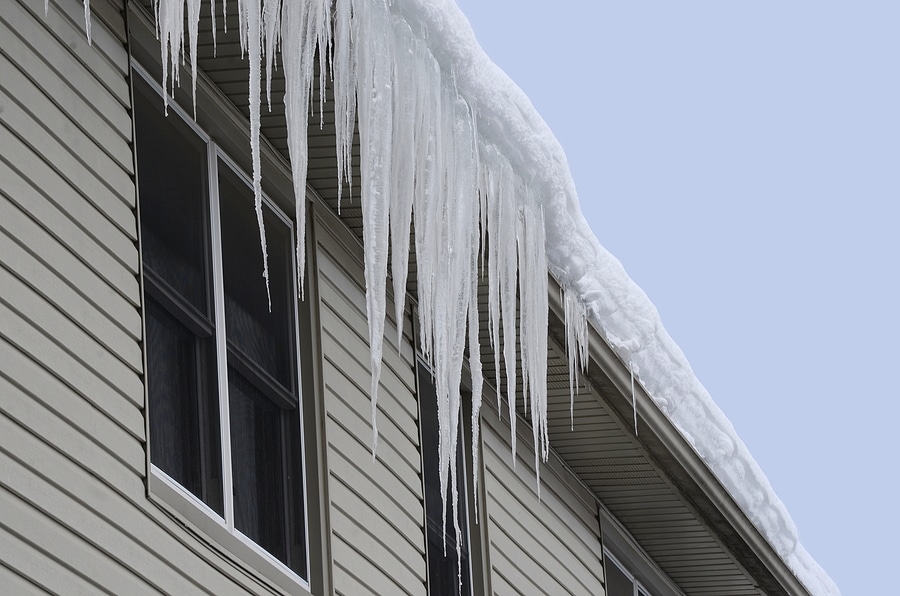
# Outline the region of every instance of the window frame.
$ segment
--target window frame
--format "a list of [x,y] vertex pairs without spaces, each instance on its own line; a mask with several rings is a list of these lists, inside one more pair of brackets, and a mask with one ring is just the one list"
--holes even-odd
[[[217,550],[227,552],[290,594],[310,595],[314,572],[313,557],[314,539],[321,537],[319,532],[313,532],[310,523],[311,497],[319,483],[309,479],[310,469],[307,451],[314,442],[306,435],[311,431],[306,416],[313,407],[305,403],[308,384],[304,376],[305,367],[300,328],[304,321],[298,297],[299,280],[297,276],[296,253],[293,249],[297,234],[295,223],[267,193],[262,194],[264,208],[289,230],[290,308],[292,316],[293,368],[291,381],[295,389],[300,475],[297,499],[303,503],[303,519],[305,559],[304,578],[275,556],[235,527],[230,415],[228,393],[229,343],[226,326],[221,219],[221,204],[219,194],[220,168],[227,168],[252,193],[252,181],[239,165],[173,97],[168,96],[168,118],[177,118],[191,130],[205,147],[206,157],[207,225],[210,277],[210,302],[217,370],[212,372],[218,387],[218,401],[223,511],[221,515],[152,462],[150,445],[153,439],[149,429],[149,395],[146,382],[144,390],[146,485],[148,499],[198,536]],[[140,79],[162,102],[165,92],[156,80],[133,56],[130,62],[132,80]],[[142,327],[146,338],[146,318],[144,300],[147,291],[143,258],[140,262],[141,308]],[[137,217],[140,248],[140,200],[138,196]],[[144,371],[147,364],[147,350],[144,346]],[[135,140],[135,155],[140,150]],[[260,274],[259,283],[265,283]],[[132,94],[136,93],[132,81]],[[136,190],[138,186],[135,166]]]

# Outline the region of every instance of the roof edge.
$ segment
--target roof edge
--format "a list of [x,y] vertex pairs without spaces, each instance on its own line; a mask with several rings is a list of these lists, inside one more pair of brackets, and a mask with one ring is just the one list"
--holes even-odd
[[[667,451],[668,457],[679,467],[661,466],[670,476],[675,486],[681,490],[686,499],[700,511],[714,507],[779,586],[789,594],[810,595],[807,589],[735,500],[710,467],[672,421],[661,409],[640,383],[634,383],[634,402],[639,420]],[[632,389],[631,372],[626,364],[592,323],[589,332],[588,356],[602,372],[617,389],[622,399],[620,403],[608,404],[620,415],[624,414],[622,406],[630,406]],[[564,321],[564,306],[561,299],[561,287],[556,279],[550,274],[549,304],[551,313],[562,325]],[[744,557],[730,549],[737,560],[746,567]],[[639,438],[650,453],[655,451]],[[754,576],[756,580],[766,584],[765,579]],[[705,499],[709,504],[696,502]]]

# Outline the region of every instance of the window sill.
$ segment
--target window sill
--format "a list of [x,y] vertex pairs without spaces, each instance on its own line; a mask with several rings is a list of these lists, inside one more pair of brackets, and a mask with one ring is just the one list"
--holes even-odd
[[281,562],[236,530],[229,530],[224,520],[218,514],[156,467],[152,465],[148,476],[149,500],[202,541],[208,544],[234,565],[258,580],[274,593],[285,593],[298,596],[311,596],[309,583]]

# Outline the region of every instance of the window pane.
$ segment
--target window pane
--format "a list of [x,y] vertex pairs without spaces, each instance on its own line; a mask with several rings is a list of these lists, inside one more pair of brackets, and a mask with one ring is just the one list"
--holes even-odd
[[622,570],[611,560],[607,558],[605,568],[606,568],[607,596],[634,596],[634,584]]
[[199,338],[195,335],[151,298],[146,298],[146,316],[147,382],[149,401],[151,461],[163,471],[221,515],[223,511],[218,403],[214,373],[215,367],[211,338]]
[[284,473],[285,467],[282,426],[282,410],[278,408],[232,367],[229,367],[229,400],[231,429],[235,527],[280,560],[287,562],[286,518]]
[[[464,548],[458,562],[455,544],[448,539],[445,554],[443,548],[439,526],[428,530],[428,578],[429,594],[438,595],[462,596],[470,594],[469,583],[469,572],[470,568],[468,554]],[[460,587],[460,578],[458,564],[462,567],[462,584]],[[452,530],[452,521],[448,530],[448,537]]]
[[210,314],[208,295],[209,279],[207,271],[208,219],[206,215],[206,188],[207,184],[206,145],[176,114],[166,117],[162,111],[162,101],[139,77],[135,77],[135,103],[138,177],[141,213],[142,256],[144,265],[169,285],[178,294],[204,314]]
[[226,327],[229,356],[228,369],[235,527],[300,575],[306,576],[305,523],[296,365],[293,306],[294,302],[291,229],[267,207],[263,206],[269,269],[270,306],[262,273],[263,261],[256,216],[251,188],[226,164],[219,160],[218,168]]
[[[439,431],[438,427],[436,394],[431,373],[419,363],[417,371],[418,377],[425,503],[429,593],[436,595],[468,595],[471,591],[465,480],[465,469],[461,439],[457,446],[457,471],[459,486],[459,521],[462,534],[460,538],[460,560],[457,559],[457,538],[454,526],[452,506],[448,488],[448,505],[446,533],[442,526],[442,504],[439,473]],[[458,565],[461,565],[461,587]]]
[[269,270],[269,289],[271,293],[271,313],[263,275],[263,261],[256,215],[251,190],[225,163],[219,162],[221,220],[223,247],[223,265],[226,305],[226,330],[229,342],[258,366],[292,392],[295,386],[294,354],[292,337],[293,321],[293,278],[290,257],[293,249],[290,237],[290,229],[274,215],[268,207],[263,207]]

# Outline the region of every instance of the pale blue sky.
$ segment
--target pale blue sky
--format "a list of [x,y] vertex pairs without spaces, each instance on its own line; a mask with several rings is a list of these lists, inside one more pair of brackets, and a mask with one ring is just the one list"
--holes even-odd
[[641,1],[637,2],[500,0],[457,0],[489,56],[523,88],[561,142],[567,154],[584,212],[601,242],[616,255],[657,306],[667,329],[685,352],[696,373],[735,426],[793,516],[802,541],[847,596],[890,593],[900,552],[897,484],[900,424],[900,389],[895,377],[900,368],[900,233],[900,1]]

